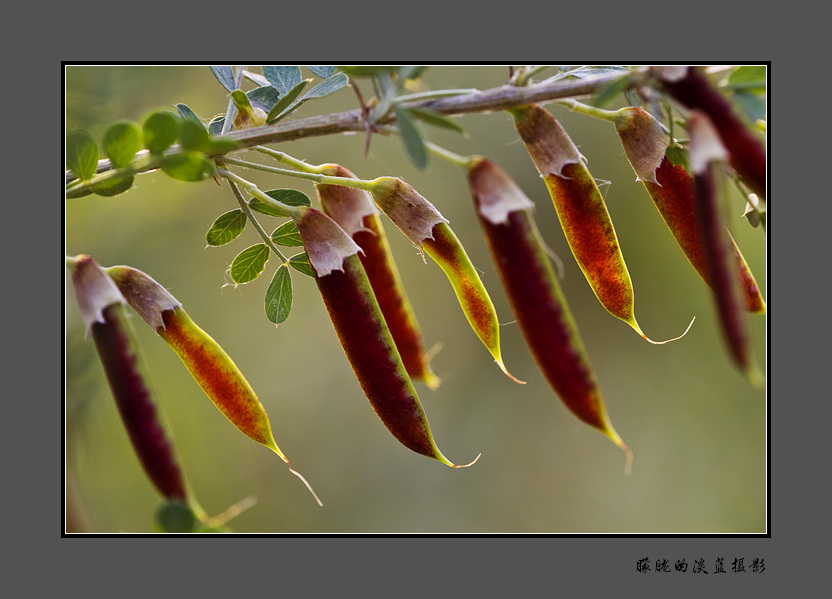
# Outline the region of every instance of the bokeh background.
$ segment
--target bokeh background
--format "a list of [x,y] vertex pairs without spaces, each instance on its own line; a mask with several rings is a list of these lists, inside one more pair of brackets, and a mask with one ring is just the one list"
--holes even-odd
[[[209,514],[219,514],[238,501],[255,497],[256,503],[229,523],[236,533],[529,533],[765,533],[767,525],[767,416],[765,391],[753,388],[730,363],[718,326],[710,293],[680,252],[626,160],[612,125],[548,104],[586,156],[595,178],[613,183],[602,186],[634,284],[637,318],[646,333],[656,340],[679,335],[694,315],[697,321],[683,340],[661,346],[650,345],[599,305],[569,253],[546,190],[504,112],[462,116],[467,135],[425,126],[428,139],[460,154],[483,154],[503,166],[537,205],[537,220],[546,241],[564,262],[563,288],[582,334],[615,427],[635,454],[632,474],[624,475],[624,455],[607,438],[575,419],[554,395],[524,346],[476,219],[463,171],[434,157],[424,172],[412,166],[396,138],[375,137],[366,156],[363,135],[343,135],[284,143],[278,149],[313,163],[339,162],[364,178],[395,174],[412,184],[446,216],[482,274],[502,321],[503,357],[511,373],[529,383],[519,387],[501,373],[469,327],[441,270],[426,262],[392,225],[386,228],[427,345],[443,344],[432,365],[444,383],[435,391],[416,385],[439,447],[453,462],[464,463],[483,453],[476,466],[457,471],[404,449],[384,428],[362,394],[339,345],[312,279],[293,272],[295,303],[290,319],[277,327],[266,319],[262,300],[276,265],[272,259],[260,280],[234,288],[226,271],[235,254],[259,240],[251,227],[227,247],[206,248],[205,233],[218,215],[237,206],[229,190],[212,182],[183,183],[159,173],[142,174],[131,191],[113,198],[89,196],[65,203],[66,254],[90,253],[101,265],[128,264],[149,273],[177,296],[194,320],[219,341],[246,374],[269,413],[277,444],[323,499],[322,509],[274,454],[246,438],[224,419],[191,379],[176,355],[138,318],[132,319],[193,493]],[[91,341],[85,339],[71,282],[66,278],[65,487],[76,530],[108,533],[148,531],[160,500],[139,466],[120,421]],[[70,66],[65,69],[66,129],[85,128],[99,140],[108,123],[124,118],[140,122],[152,110],[185,103],[206,120],[226,109],[227,95],[206,66]],[[423,89],[495,87],[508,81],[508,66],[432,66],[423,74]],[[741,216],[745,201],[736,195],[730,228],[764,291],[766,286],[766,242],[763,230],[751,228]],[[346,88],[330,97],[305,104],[293,118],[356,108],[356,96]],[[315,197],[311,184],[292,178],[246,172],[263,190],[290,186]],[[750,317],[756,360],[766,367],[766,317]]]

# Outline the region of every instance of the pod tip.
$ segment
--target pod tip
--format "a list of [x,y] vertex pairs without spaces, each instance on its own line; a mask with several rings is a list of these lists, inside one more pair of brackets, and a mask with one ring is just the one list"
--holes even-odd
[[451,464],[452,469],[453,468],[466,468],[471,466],[477,462],[481,456],[481,452],[475,459],[467,464],[461,465]]
[[287,461],[287,464],[289,471],[300,479],[315,499],[319,506],[324,507],[320,499],[306,479],[298,472],[290,467]]
[[498,365],[504,374],[505,374],[513,381],[524,386],[526,382],[516,378],[508,371],[503,362],[502,359],[495,359],[495,361]]
[[641,336],[644,339],[650,343],[656,345],[661,345],[672,342],[678,340],[682,338],[687,334],[695,320],[695,315],[685,330],[682,334],[676,337],[669,339],[661,341],[656,341],[651,339],[644,333],[640,329],[637,324],[632,325],[635,329]]

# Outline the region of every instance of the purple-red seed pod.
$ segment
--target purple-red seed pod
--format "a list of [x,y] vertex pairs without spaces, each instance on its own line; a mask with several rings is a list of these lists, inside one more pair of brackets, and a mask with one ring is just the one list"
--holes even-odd
[[408,449],[452,467],[458,467],[448,460],[436,446],[423,408],[402,361],[358,254],[360,249],[348,234],[322,212],[312,207],[300,211],[295,221],[315,273],[315,279],[328,314],[347,358],[365,395],[378,416],[391,433]]
[[488,159],[476,157],[469,162],[468,181],[479,219],[511,304],[529,348],[542,372],[563,403],[581,420],[601,431],[627,454],[627,472],[633,456],[613,427],[606,411],[601,393],[570,310],[561,289],[533,217],[534,205],[506,172]]
[[697,212],[701,234],[705,244],[705,257],[722,329],[732,358],[737,365],[755,384],[759,383],[759,375],[753,362],[749,334],[745,320],[740,297],[740,286],[730,245],[730,240],[725,229],[720,202],[722,177],[720,171],[728,156],[714,127],[705,113],[693,110],[688,121],[688,129],[690,136],[690,161],[695,183]]
[[[613,120],[629,161],[683,252],[704,281],[713,287],[707,268],[703,241],[701,237],[696,213],[695,186],[693,178],[683,166],[674,164],[664,155],[669,143],[669,137],[660,124],[651,114],[638,107],[629,107],[604,113],[604,117]],[[765,313],[766,306],[758,285],[742,253],[728,232],[731,250],[741,277],[745,310],[754,313]]]
[[767,161],[765,143],[750,128],[738,114],[731,103],[710,81],[701,67],[691,66],[681,71],[675,67],[663,70],[660,78],[665,88],[673,98],[691,110],[699,110],[708,115],[729,155],[729,164],[759,197],[766,198],[767,182]]
[[[351,236],[361,248],[360,258],[372,286],[375,295],[409,375],[414,379],[423,382],[432,390],[439,386],[441,380],[431,371],[428,354],[425,350],[419,326],[414,311],[405,291],[376,207],[370,195],[364,190],[342,186],[317,184],[316,188],[323,210]],[[324,175],[355,178],[354,174],[342,166],[333,164],[320,167]]]
[[93,339],[121,418],[142,467],[159,493],[168,500],[187,501],[186,485],[174,447],[168,437],[161,412],[145,373],[139,349],[130,323],[125,312],[125,301],[117,287],[90,256],[82,255],[76,257],[72,263],[72,278],[83,317]]

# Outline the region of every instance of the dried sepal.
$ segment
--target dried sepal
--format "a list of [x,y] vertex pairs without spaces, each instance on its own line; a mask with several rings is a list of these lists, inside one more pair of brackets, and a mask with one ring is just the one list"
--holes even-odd
[[79,307],[87,336],[91,334],[93,323],[104,323],[103,310],[113,304],[124,303],[125,299],[115,284],[107,275],[93,258],[85,254],[81,254],[68,261]]
[[434,206],[411,186],[399,178],[389,177],[382,177],[372,181],[371,193],[375,202],[379,207],[414,245],[421,249],[423,240],[432,238],[434,228],[437,224],[448,222]]
[[334,271],[343,270],[343,263],[346,258],[362,251],[359,245],[331,218],[319,210],[303,206],[298,212],[295,223],[301,235],[309,261],[319,276],[324,276]]

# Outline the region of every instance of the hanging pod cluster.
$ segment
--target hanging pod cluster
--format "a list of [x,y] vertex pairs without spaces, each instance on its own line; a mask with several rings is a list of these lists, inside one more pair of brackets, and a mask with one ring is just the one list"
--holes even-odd
[[[165,447],[164,438],[159,431],[150,428],[154,413],[146,399],[141,406],[136,401],[147,393],[134,371],[135,355],[124,344],[123,325],[127,322],[118,311],[127,303],[164,340],[179,357],[191,375],[213,403],[233,425],[250,438],[273,451],[286,463],[292,473],[300,478],[320,505],[320,500],[302,475],[291,468],[287,459],[275,442],[266,411],[249,383],[235,363],[215,340],[191,320],[179,301],[161,285],[142,271],[126,266],[100,267],[87,256],[73,259],[73,277],[82,311],[90,325],[117,401],[121,405],[128,394],[136,406],[126,424],[132,439],[139,430],[142,438],[136,449],[146,468],[148,463],[155,463],[151,477],[158,488],[160,478],[168,481],[163,492],[165,496],[181,494],[170,456],[159,452]],[[90,279],[100,291],[89,309],[90,301],[83,297],[89,295]],[[157,446],[156,457],[144,458],[152,448]]]
[[468,181],[478,217],[505,289],[527,344],[538,365],[553,389],[563,402],[578,418],[602,432],[624,451],[627,457],[625,472],[630,470],[632,454],[610,422],[601,393],[578,330],[555,273],[534,219],[534,204],[504,170],[486,158],[471,157],[467,171]]
[[632,282],[619,245],[617,235],[603,197],[578,148],[554,116],[540,105],[528,105],[511,110],[518,133],[523,141],[534,164],[547,186],[568,244],[577,262],[599,301],[611,314],[628,324],[645,340],[657,344],[675,340],[679,337],[665,341],[654,341],[645,334],[637,323],[634,311],[634,295]]
[[361,248],[334,220],[321,211],[309,206],[297,211],[294,219],[308,255],[322,299],[345,354],[366,397],[384,425],[408,449],[452,467],[459,467],[444,456],[435,443],[426,415],[389,328],[359,255]]

